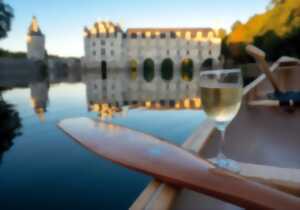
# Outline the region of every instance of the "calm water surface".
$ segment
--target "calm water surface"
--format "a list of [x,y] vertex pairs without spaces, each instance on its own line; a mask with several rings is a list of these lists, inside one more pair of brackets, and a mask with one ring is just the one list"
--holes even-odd
[[[30,86],[21,88],[16,87],[2,92],[2,102],[13,105],[12,110],[19,115],[20,126],[19,130],[20,134],[8,142],[0,132],[0,143],[2,144],[0,152],[0,209],[7,210],[14,209],[18,210],[23,209],[37,210],[44,209],[70,209],[74,210],[85,209],[127,209],[151,179],[151,177],[121,167],[98,157],[80,146],[58,129],[55,125],[62,119],[74,117],[87,117],[98,120],[98,113],[89,112],[86,93],[86,85],[80,81],[75,83],[58,83],[51,85],[48,89],[48,100],[46,112],[42,115],[33,109],[32,92]],[[199,125],[205,117],[201,111],[189,110],[178,111],[172,110],[159,111],[140,109],[130,109],[126,117],[117,116],[113,118],[111,122],[152,134],[177,144],[181,144]]]

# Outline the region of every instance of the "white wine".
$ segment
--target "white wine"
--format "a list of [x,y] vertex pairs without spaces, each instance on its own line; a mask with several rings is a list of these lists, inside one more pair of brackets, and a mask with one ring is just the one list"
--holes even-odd
[[200,81],[202,106],[207,116],[214,121],[215,127],[220,131],[221,137],[221,143],[219,148],[219,152],[216,158],[212,161],[216,166],[238,173],[240,170],[238,163],[233,160],[229,159],[224,155],[223,150],[225,142],[225,136],[226,128],[237,114],[240,108],[242,99],[243,89],[243,80],[241,72],[239,69],[233,69],[229,70],[217,70],[205,71],[200,73]]
[[202,100],[203,108],[209,118],[213,119],[217,123],[221,123],[226,124],[230,123],[235,116],[238,112],[241,104],[242,94],[242,89],[241,87],[229,84],[220,84],[210,87],[209,85],[207,86],[201,87],[201,96]]

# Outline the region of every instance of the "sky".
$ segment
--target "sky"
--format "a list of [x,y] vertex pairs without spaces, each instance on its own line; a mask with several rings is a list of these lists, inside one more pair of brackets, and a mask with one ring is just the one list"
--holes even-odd
[[53,54],[63,56],[73,56],[80,57],[84,55],[83,40],[83,27],[92,25],[95,21],[104,20],[108,20],[120,23],[124,29],[132,27],[211,27],[224,28],[229,31],[231,26],[237,19],[244,22],[250,17],[265,10],[270,0],[3,0],[14,8],[15,16],[12,26],[7,38],[0,40],[0,47],[12,51],[26,51],[26,34],[33,15],[37,17],[42,31],[46,36],[46,48],[49,54]]

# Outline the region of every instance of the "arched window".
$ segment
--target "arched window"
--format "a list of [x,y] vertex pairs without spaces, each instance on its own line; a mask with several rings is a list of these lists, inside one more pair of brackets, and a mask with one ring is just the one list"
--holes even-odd
[[193,78],[193,67],[194,69],[193,61],[191,59],[187,58],[188,59],[184,59],[181,64],[181,78],[186,81],[191,81]]
[[107,65],[106,61],[102,61],[101,64],[101,76],[103,80],[106,80],[107,78]]
[[164,59],[161,65],[161,75],[162,79],[167,80],[165,81],[169,81],[172,80],[173,76],[173,61],[169,58],[165,58],[167,59]]
[[130,78],[131,80],[135,80],[137,79],[138,69],[138,62],[135,60],[131,60],[129,64],[129,72]]
[[145,60],[143,66],[143,74],[145,81],[150,82],[154,79],[155,73],[155,68],[154,61],[151,59],[149,58]]
[[212,58],[208,58],[205,60],[204,61],[201,66],[201,69],[199,70],[212,70],[213,68],[213,59]]

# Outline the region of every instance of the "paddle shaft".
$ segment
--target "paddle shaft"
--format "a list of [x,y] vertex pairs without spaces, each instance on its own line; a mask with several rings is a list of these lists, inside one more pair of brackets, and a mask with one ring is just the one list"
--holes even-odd
[[277,82],[273,76],[269,69],[269,66],[265,59],[266,56],[264,52],[261,50],[252,45],[248,45],[246,48],[246,50],[250,56],[251,55],[254,58],[259,67],[259,68],[266,76],[270,82],[272,86],[273,87],[275,92],[281,92],[279,86]]

